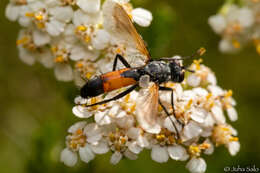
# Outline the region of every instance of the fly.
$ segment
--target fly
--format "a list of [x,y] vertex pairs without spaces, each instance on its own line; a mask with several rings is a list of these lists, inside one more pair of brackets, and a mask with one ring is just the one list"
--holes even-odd
[[[91,79],[81,88],[80,93],[81,97],[86,98],[90,98],[124,87],[131,86],[123,92],[113,97],[94,104],[86,105],[88,107],[104,104],[108,102],[116,100],[125,96],[137,88],[141,80],[148,76],[151,82],[153,83],[146,92],[141,92],[142,96],[137,105],[136,112],[137,119],[143,129],[151,133],[159,133],[160,129],[158,126],[157,121],[158,105],[160,105],[168,116],[170,116],[170,114],[159,98],[159,90],[171,92],[171,105],[175,119],[182,124],[176,117],[174,106],[174,96],[172,88],[161,86],[161,84],[171,81],[177,83],[181,83],[184,79],[185,71],[191,71],[185,67],[181,65],[180,60],[182,59],[166,58],[162,58],[158,60],[152,60],[148,51],[142,39],[138,33],[124,9],[118,4],[114,2],[110,2],[114,4],[106,8],[112,9],[112,19],[115,23],[114,31],[122,37],[123,35],[127,42],[128,46],[133,46],[139,52],[140,56],[135,56],[134,61],[141,61],[144,65],[137,67],[132,67],[124,57],[119,54],[116,55],[113,65],[112,71],[95,77]],[[126,67],[116,71],[118,59]],[[202,48],[193,55],[202,55],[206,50]],[[177,139],[181,138],[174,122],[173,125],[177,133]],[[170,118],[172,122],[174,121]]]

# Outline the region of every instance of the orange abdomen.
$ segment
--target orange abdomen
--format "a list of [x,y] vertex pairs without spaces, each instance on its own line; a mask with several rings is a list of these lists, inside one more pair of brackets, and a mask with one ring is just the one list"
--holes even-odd
[[132,78],[126,78],[120,75],[124,72],[130,70],[130,68],[125,68],[120,70],[111,72],[101,75],[101,78],[103,82],[103,86],[104,92],[108,92],[117,89],[127,86],[135,84],[137,81]]

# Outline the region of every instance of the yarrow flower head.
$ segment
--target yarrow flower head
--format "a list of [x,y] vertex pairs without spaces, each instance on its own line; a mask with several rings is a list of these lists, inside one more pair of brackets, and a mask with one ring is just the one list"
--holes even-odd
[[[168,91],[159,91],[155,101],[158,103],[158,96],[161,103],[147,109],[139,106],[147,101],[146,93],[152,93],[154,85],[150,80],[149,75],[143,75],[140,79],[139,83],[140,90],[134,90],[122,98],[103,104],[88,106],[113,97],[129,88],[121,88],[96,97],[89,98],[75,97],[75,105],[72,110],[73,114],[83,120],[72,125],[68,130],[68,134],[66,138],[66,147],[61,153],[60,161],[69,166],[74,166],[79,159],[87,163],[95,158],[95,155],[111,152],[110,162],[117,165],[123,157],[133,160],[137,159],[139,154],[144,150],[151,150],[151,160],[161,163],[166,162],[170,159],[181,161],[187,161],[186,168],[191,172],[206,172],[206,162],[203,158],[204,154],[212,154],[215,147],[222,145],[228,148],[231,155],[235,155],[239,150],[239,143],[236,130],[228,123],[227,116],[230,121],[237,121],[236,103],[232,96],[232,91],[223,89],[217,85],[216,77],[209,67],[202,64],[202,60],[194,60],[190,67],[181,70],[186,72],[183,83],[166,82],[161,85],[173,90],[173,96]],[[132,67],[140,67],[145,64],[147,57],[140,54],[140,48],[133,43],[140,42],[138,33],[130,33],[136,37],[131,37],[122,22],[120,16],[114,16],[111,6],[119,4],[119,12],[126,17],[131,24],[134,22],[143,27],[149,26],[152,20],[152,14],[147,10],[140,8],[134,8],[128,0],[107,0],[102,4],[100,0],[50,0],[46,1],[36,0],[11,0],[6,9],[6,17],[12,21],[17,21],[24,27],[19,34],[17,42],[20,59],[31,66],[37,61],[49,68],[54,68],[55,77],[61,81],[69,81],[74,80],[77,86],[83,86],[87,80],[96,78],[99,71],[103,73],[110,72],[113,66],[114,57],[118,54],[123,55]],[[252,23],[239,20],[239,26],[246,28],[251,27]],[[182,64],[182,56],[171,57]],[[238,19],[231,19],[232,25]],[[154,116],[152,121],[148,122],[150,116]],[[248,15],[248,10],[240,13]],[[222,33],[225,29],[216,29]],[[118,22],[114,19],[119,17]],[[153,111],[157,114],[152,115]],[[123,67],[119,65],[119,69]]]
[[221,41],[219,43],[219,48],[221,52],[228,52],[226,53],[236,52],[249,43],[253,43],[255,45],[257,53],[260,54],[260,44],[259,37],[260,39],[259,30],[259,20],[260,6],[260,2],[255,0],[241,0],[239,4],[229,3],[232,1],[227,1],[221,8],[217,14],[209,17],[208,21],[214,32],[222,37]]
[[[143,95],[141,91],[134,91],[122,98],[102,105],[98,105],[91,107],[87,107],[87,105],[96,103],[104,99],[113,97],[125,89],[120,89],[109,93],[105,96],[101,96],[85,99],[79,96],[75,98],[75,105],[72,112],[79,118],[88,119],[94,116],[94,122],[99,128],[103,129],[101,134],[102,144],[108,147],[112,154],[110,162],[115,165],[124,157],[131,159],[137,159],[139,153],[145,149],[151,151],[151,159],[160,163],[166,162],[170,159],[181,161],[188,161],[186,167],[191,172],[205,172],[206,168],[206,162],[203,158],[204,154],[208,155],[213,154],[214,148],[223,145],[228,149],[231,155],[235,155],[239,150],[240,144],[239,144],[236,130],[229,124],[226,117],[231,121],[237,121],[237,113],[234,107],[236,103],[233,98],[231,90],[226,91],[219,87],[214,73],[206,65],[201,64],[202,60],[194,60],[189,69],[195,73],[187,72],[185,79],[182,84],[170,82],[165,83],[164,86],[172,88],[174,92],[174,106],[176,117],[172,116],[167,116],[162,107],[158,106],[158,111],[156,127],[146,128],[138,118],[138,102],[143,99]],[[160,100],[169,112],[173,111],[171,105],[171,95],[169,92],[159,91]],[[140,86],[149,88],[150,84],[146,85],[142,84]],[[142,79],[144,83],[147,79]],[[71,151],[76,152],[72,149],[68,149]],[[178,139],[178,132],[180,136]]]
[[126,1],[108,1],[102,4],[100,0],[50,0],[46,1],[36,0],[11,0],[6,9],[5,14],[8,19],[12,21],[18,21],[23,28],[20,32],[17,40],[17,44],[19,51],[19,56],[22,61],[29,65],[33,65],[37,61],[49,68],[54,68],[54,72],[57,79],[61,81],[70,81],[74,80],[77,85],[82,86],[83,81],[100,72],[110,71],[105,66],[112,63],[116,54],[120,53],[128,55],[130,51],[124,48],[123,43],[118,39],[114,41],[115,36],[111,33],[110,24],[111,13],[107,8],[114,2],[119,3],[126,11],[131,20],[141,26],[146,27],[150,25],[152,20],[152,15],[149,11],[142,8],[133,8],[132,4],[128,0]]

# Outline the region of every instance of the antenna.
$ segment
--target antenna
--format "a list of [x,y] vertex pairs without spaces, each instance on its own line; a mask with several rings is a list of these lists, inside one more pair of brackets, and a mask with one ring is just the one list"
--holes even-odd
[[179,60],[183,60],[191,58],[194,58],[196,56],[202,56],[206,51],[206,49],[202,47],[203,48],[198,49],[195,53],[190,56],[187,56],[179,58],[161,58],[158,60],[170,61]]
[[196,56],[202,56],[204,53],[205,55],[206,49],[202,47],[199,49],[198,49],[195,53],[190,56],[186,56],[180,59],[185,59],[194,58]]

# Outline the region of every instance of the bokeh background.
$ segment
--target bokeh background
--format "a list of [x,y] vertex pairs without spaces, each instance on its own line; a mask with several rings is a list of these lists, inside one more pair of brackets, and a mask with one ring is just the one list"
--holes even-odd
[[[147,172],[151,173],[160,172],[189,172],[184,168],[185,164],[171,160],[164,164],[153,162],[148,151],[141,153],[137,161],[123,160],[115,167],[109,163],[110,154],[97,156],[94,161],[87,164],[80,162],[76,167],[68,168],[58,161],[61,150],[65,147],[65,138],[67,128],[78,120],[72,113],[73,99],[79,91],[72,83],[65,83],[56,81],[52,70],[48,70],[38,64],[31,67],[24,64],[19,60],[15,43],[19,28],[19,24],[8,21],[4,15],[5,7],[9,0],[0,0],[0,127],[0,173],[27,173],[53,172],[57,173],[76,172],[95,172],[132,173]],[[204,63],[216,73],[219,85],[226,89],[232,89],[237,103],[237,108],[239,115],[239,120],[231,125],[238,129],[241,145],[241,149],[237,156],[232,157],[224,147],[218,147],[212,156],[204,156],[207,162],[207,172],[215,173],[224,172],[223,168],[227,166],[238,166],[243,167],[256,165],[260,169],[260,139],[259,135],[260,129],[260,56],[255,52],[254,48],[249,46],[237,54],[231,55],[221,54],[217,48],[219,37],[215,35],[207,23],[208,17],[216,12],[224,2],[220,0],[162,0],[158,1],[148,0],[132,0],[134,6],[141,6],[152,11],[154,18],[152,25],[148,28],[137,28],[149,45],[150,51],[153,57],[171,56],[176,54],[183,55],[190,55],[203,45],[208,51],[204,57]],[[189,64],[192,60],[187,60],[185,64]]]

